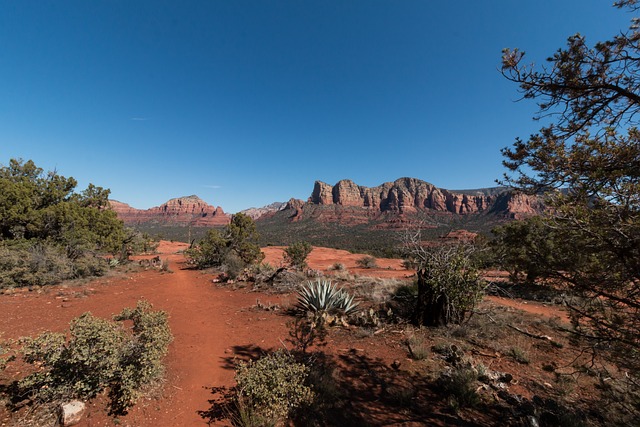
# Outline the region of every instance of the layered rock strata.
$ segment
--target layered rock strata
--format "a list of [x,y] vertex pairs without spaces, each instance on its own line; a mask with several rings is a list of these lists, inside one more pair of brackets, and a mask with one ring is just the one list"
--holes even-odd
[[127,225],[146,223],[152,223],[172,225],[215,226],[220,226],[228,224],[230,220],[230,216],[225,213],[221,207],[215,207],[208,204],[195,195],[191,196],[176,198],[170,200],[160,206],[144,210],[139,210],[119,201],[111,200],[110,203],[111,209],[115,211],[120,219]]
[[380,212],[414,213],[418,211],[429,210],[459,214],[474,214],[486,212],[491,212],[513,218],[539,213],[542,207],[537,198],[505,190],[501,192],[496,189],[490,192],[478,190],[475,194],[467,192],[455,192],[439,188],[427,182],[413,178],[401,178],[393,182],[388,182],[376,187],[368,187],[360,186],[349,180],[341,180],[333,186],[320,181],[316,181],[311,196],[308,200],[309,203],[319,205],[333,205],[368,208]]

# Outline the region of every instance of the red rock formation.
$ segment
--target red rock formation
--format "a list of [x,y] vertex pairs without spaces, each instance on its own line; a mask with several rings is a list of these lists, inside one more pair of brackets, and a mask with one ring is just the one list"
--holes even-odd
[[145,210],[136,209],[124,203],[113,200],[110,201],[111,208],[116,212],[118,216],[125,224],[129,225],[145,223],[150,223],[178,225],[209,226],[220,226],[228,224],[230,220],[230,216],[224,213],[221,207],[215,207],[208,204],[193,194],[192,196],[171,199],[163,205]]
[[475,194],[456,192],[438,188],[429,183],[413,178],[402,178],[390,183],[386,183],[372,188],[360,186],[349,180],[342,180],[333,186],[317,180],[308,203],[320,205],[335,205],[368,208],[381,212],[414,213],[418,211],[429,210],[459,214],[475,214],[489,211],[512,218],[534,214],[540,211],[541,205],[537,198],[505,191],[501,193],[495,191],[486,193],[479,191]]
[[289,218],[293,221],[297,221],[301,219],[303,214],[304,203],[302,200],[291,198],[287,203],[283,210],[292,210],[293,214]]

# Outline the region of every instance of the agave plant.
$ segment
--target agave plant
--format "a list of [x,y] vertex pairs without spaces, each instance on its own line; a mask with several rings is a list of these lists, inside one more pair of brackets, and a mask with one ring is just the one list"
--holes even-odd
[[345,289],[339,289],[328,280],[317,280],[316,282],[308,281],[298,292],[298,296],[297,307],[304,312],[327,313],[347,315],[353,313],[359,303],[353,301],[354,298]]

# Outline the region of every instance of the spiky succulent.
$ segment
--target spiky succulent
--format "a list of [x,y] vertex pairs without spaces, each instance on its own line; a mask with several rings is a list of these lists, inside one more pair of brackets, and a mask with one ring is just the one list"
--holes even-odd
[[354,297],[345,290],[337,288],[335,284],[328,280],[317,280],[316,282],[308,281],[298,292],[298,296],[297,307],[304,312],[323,312],[348,315],[354,311],[359,303],[354,302]]

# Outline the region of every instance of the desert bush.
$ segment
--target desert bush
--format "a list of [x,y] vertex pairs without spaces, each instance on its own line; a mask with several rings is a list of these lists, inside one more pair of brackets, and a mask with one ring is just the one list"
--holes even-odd
[[135,309],[127,308],[113,318],[117,321],[129,321],[133,322],[132,331],[133,335],[129,339],[126,347],[120,352],[120,361],[119,374],[116,381],[110,385],[110,395],[114,412],[124,412],[128,406],[137,399],[143,386],[151,384],[164,375],[165,369],[162,360],[168,351],[168,347],[173,339],[169,326],[167,313],[163,311],[152,311],[152,305],[146,301],[139,301]]
[[333,271],[346,271],[346,267],[344,264],[337,262],[336,262],[329,267],[328,270]]
[[517,362],[521,364],[529,364],[530,362],[530,358],[526,351],[520,347],[515,346],[517,347],[514,347],[510,348],[508,354]]
[[311,252],[313,248],[309,243],[305,242],[296,242],[284,249],[284,253],[283,255],[285,263],[289,264],[293,268],[300,270],[306,269],[307,265],[306,260],[308,256]]
[[378,268],[377,262],[375,258],[372,256],[365,256],[355,261],[357,262],[355,263],[360,267],[365,269],[369,269]]
[[22,355],[23,361],[39,368],[17,382],[17,391],[20,395],[28,396],[35,402],[44,403],[62,399],[90,399],[109,388],[111,413],[125,413],[138,397],[142,387],[149,385],[164,373],[162,361],[172,337],[168,326],[166,313],[152,311],[149,303],[140,300],[135,309],[125,309],[113,319],[120,321],[129,319],[133,324],[131,333],[117,323],[86,313],[71,321],[68,340],[66,334],[46,332],[35,338],[28,338],[23,341]]
[[0,331],[0,372],[4,370],[9,362],[15,358],[15,355],[11,352],[9,343],[2,339],[2,334]]
[[243,269],[249,265],[260,262],[265,257],[257,243],[258,236],[255,223],[251,218],[244,214],[238,213],[232,217],[231,222],[222,230],[210,229],[205,237],[194,247],[185,252],[190,261],[199,268],[220,267],[226,264],[228,269],[237,270],[241,261]]
[[261,283],[271,279],[276,272],[276,268],[269,263],[262,262],[262,263],[252,265],[250,269],[250,274],[254,279],[255,283]]
[[0,166],[0,253],[0,287],[47,285],[73,278],[103,274],[107,268],[106,261],[95,254],[100,253],[115,254],[121,250],[126,239],[124,226],[114,211],[107,209],[109,190],[89,184],[87,189],[79,193],[74,192],[77,183],[74,179],[58,175],[55,171],[46,173],[32,162],[12,159],[8,166]]
[[314,345],[318,346],[322,346],[326,345],[326,340],[327,330],[322,323],[318,324],[311,319],[305,318],[296,318],[294,322],[290,322],[286,325],[289,327],[289,337],[288,341],[294,346],[294,350],[299,353],[305,355],[308,348]]
[[437,385],[448,398],[451,406],[455,409],[466,407],[472,407],[477,406],[480,402],[480,397],[477,392],[477,373],[471,366],[459,365],[451,369],[442,372],[437,381]]
[[225,257],[220,267],[223,272],[231,279],[235,279],[242,274],[247,265],[236,253],[230,252]]
[[409,249],[420,266],[417,272],[417,281],[418,293],[416,307],[414,314],[414,322],[419,325],[432,326],[444,326],[453,323],[459,324],[466,320],[469,314],[482,299],[486,286],[475,264],[473,255],[476,249],[473,245],[461,243],[430,248],[422,247],[419,242],[413,242]]
[[33,339],[26,339],[23,348],[23,358],[25,362],[44,368],[37,371],[20,380],[18,384],[20,389],[28,393],[35,401],[46,402],[67,398],[93,398],[115,379],[118,369],[120,352],[127,339],[126,332],[119,325],[104,319],[94,317],[88,312],[70,322],[70,339],[67,343],[66,334],[46,332]]
[[334,315],[347,315],[354,312],[358,304],[353,301],[353,297],[346,290],[338,288],[328,280],[318,280],[314,282],[310,281],[298,291],[298,298],[297,305],[298,309],[304,312],[311,312],[322,315],[323,313]]
[[297,363],[291,355],[281,351],[279,351],[247,363],[241,362],[236,369],[237,398],[241,405],[245,405],[245,410],[251,411],[253,417],[269,421],[275,425],[277,421],[282,421],[288,418],[294,410],[313,401],[314,393],[305,383],[310,369],[303,364]]
[[412,332],[411,332],[405,342],[408,348],[410,357],[415,360],[422,360],[427,358],[428,354],[428,346],[423,337],[419,336]]
[[161,268],[160,266],[161,271],[171,273],[173,273],[173,270],[171,270],[169,260],[166,258],[164,258],[161,263]]
[[26,241],[0,243],[0,289],[5,288],[27,286],[45,286],[59,283],[65,280],[102,275],[108,270],[108,263],[105,259],[88,254],[82,254],[73,259],[67,256],[65,249],[47,242],[35,240]]

